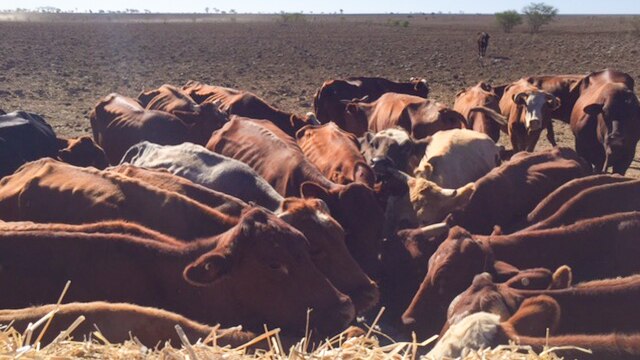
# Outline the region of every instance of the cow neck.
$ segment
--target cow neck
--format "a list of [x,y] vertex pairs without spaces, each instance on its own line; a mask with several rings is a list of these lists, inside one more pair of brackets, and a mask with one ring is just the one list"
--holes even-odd
[[297,177],[298,177],[304,181],[310,181],[315,183],[319,185],[328,190],[334,190],[341,187],[339,185],[332,182],[323,175],[319,170],[319,169],[312,164],[304,157],[303,160],[296,168]]
[[239,302],[231,285],[232,279],[225,277],[209,286],[198,286],[188,283],[183,276],[184,269],[190,264],[204,254],[214,250],[229,236],[233,236],[235,229],[214,237],[199,240],[193,243],[187,244],[177,252],[167,257],[158,258],[158,263],[156,268],[166,270],[159,278],[163,279],[162,283],[171,286],[166,287],[160,297],[165,299],[169,299],[178,297],[184,300],[180,302],[172,302],[175,306],[171,310],[192,319],[211,324],[219,323],[225,326],[235,326],[246,315],[241,312]]

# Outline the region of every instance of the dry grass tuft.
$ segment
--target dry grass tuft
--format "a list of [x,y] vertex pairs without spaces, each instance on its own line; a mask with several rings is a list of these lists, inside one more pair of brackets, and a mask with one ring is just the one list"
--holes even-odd
[[[393,342],[389,345],[381,345],[378,340],[378,336],[388,338],[369,327],[367,334],[355,337],[347,338],[348,330],[324,342],[317,347],[305,350],[308,346],[306,337],[288,350],[283,349],[278,335],[279,329],[269,330],[248,343],[233,349],[229,347],[221,347],[216,344],[216,334],[204,340],[187,339],[182,333],[182,345],[179,349],[168,344],[152,349],[146,347],[134,338],[121,344],[112,344],[97,331],[93,333],[93,338],[81,341],[72,340],[73,325],[55,341],[43,347],[37,342],[30,344],[30,339],[35,339],[36,330],[19,333],[9,325],[0,327],[0,359],[101,359],[139,359],[152,360],[159,359],[166,360],[170,359],[191,360],[217,359],[232,360],[241,359],[296,360],[354,359],[389,360],[412,360],[416,358],[417,350],[435,340],[435,336],[421,343],[415,342]],[[464,360],[507,360],[511,359],[534,360],[559,360],[560,358],[553,354],[553,349],[549,349],[540,354],[534,353],[529,347],[510,345],[468,353]],[[259,350],[253,353],[246,351],[250,346],[263,341],[269,341],[269,351]],[[38,322],[43,323],[50,317],[51,313]],[[84,321],[81,316],[76,323]],[[183,331],[177,327],[178,334]]]

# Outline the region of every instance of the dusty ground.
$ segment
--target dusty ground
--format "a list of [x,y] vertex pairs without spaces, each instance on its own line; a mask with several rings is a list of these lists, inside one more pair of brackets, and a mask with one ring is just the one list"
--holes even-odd
[[[418,76],[428,79],[433,97],[451,104],[457,91],[480,80],[487,80],[497,84],[516,79],[524,75],[547,73],[583,73],[607,67],[621,69],[640,79],[640,37],[631,33],[630,18],[609,16],[564,16],[537,35],[527,34],[524,25],[511,34],[504,34],[495,25],[493,16],[451,15],[306,16],[304,22],[284,24],[281,16],[199,16],[165,17],[140,16],[133,22],[124,17],[75,16],[66,15],[53,18],[0,22],[0,108],[10,111],[20,109],[44,114],[60,135],[71,136],[91,133],[87,115],[97,100],[113,91],[134,97],[142,90],[168,83],[181,84],[190,79],[253,91],[280,108],[303,113],[310,110],[314,91],[326,79],[353,76],[381,76],[397,80]],[[477,59],[475,37],[477,31],[489,31],[492,36],[487,56],[482,62]],[[560,144],[573,146],[573,137],[564,124],[558,124],[556,134]],[[409,22],[407,27],[393,25],[394,20]],[[634,161],[632,173],[639,174],[640,164]],[[549,146],[543,135],[539,147]]]

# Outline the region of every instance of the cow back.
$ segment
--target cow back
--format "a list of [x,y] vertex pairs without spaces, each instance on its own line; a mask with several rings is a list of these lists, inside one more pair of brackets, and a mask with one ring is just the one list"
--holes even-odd
[[57,156],[58,144],[55,133],[49,124],[39,115],[22,111],[18,111],[0,116],[0,156],[0,160],[5,160],[0,162],[0,178],[14,172],[23,163],[45,157],[53,157]]
[[475,183],[475,191],[465,209],[454,214],[453,222],[476,234],[490,234],[495,224],[507,228],[517,226],[526,216],[543,198],[563,184],[574,179],[583,177],[591,174],[591,167],[572,150],[567,148],[557,148],[531,154],[522,153],[511,160],[494,169]]

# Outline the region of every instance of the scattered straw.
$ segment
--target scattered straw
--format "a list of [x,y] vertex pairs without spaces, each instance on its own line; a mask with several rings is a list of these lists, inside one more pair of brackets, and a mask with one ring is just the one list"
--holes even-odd
[[[314,350],[306,350],[311,340],[305,338],[290,349],[284,349],[279,337],[280,329],[269,329],[265,327],[265,332],[245,344],[235,348],[217,346],[217,337],[222,335],[224,331],[192,344],[178,325],[176,330],[182,343],[180,348],[174,348],[168,343],[155,349],[149,349],[134,338],[121,344],[109,343],[98,330],[93,333],[92,341],[74,341],[71,337],[74,330],[85,319],[81,315],[69,328],[62,332],[48,345],[44,347],[29,345],[27,329],[23,335],[10,326],[0,327],[0,360],[9,359],[54,359],[58,360],[83,358],[98,359],[166,360],[170,359],[181,360],[247,360],[251,359],[268,360],[328,360],[332,359],[351,360],[361,359],[376,360],[409,360],[418,358],[417,351],[435,341],[437,335],[419,344],[414,336],[412,342],[395,342],[381,347],[374,329],[382,310],[368,329],[366,335],[348,338],[349,329],[318,345]],[[463,360],[560,360],[553,352],[567,348],[549,348],[539,354],[534,353],[530,347],[510,344],[468,353]],[[263,341],[268,342],[270,350],[260,350],[252,354],[246,353],[249,348]],[[31,326],[31,332],[54,317],[55,309]]]

